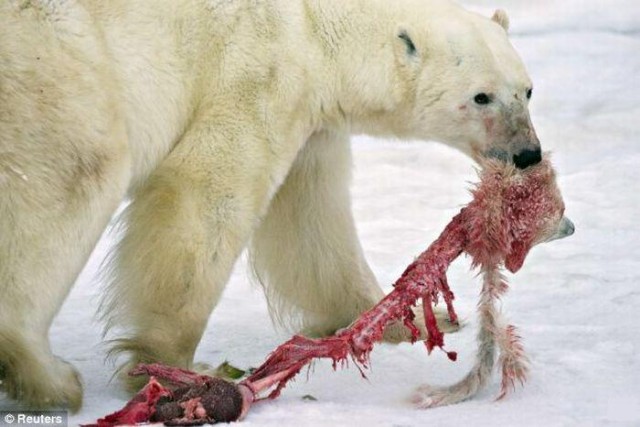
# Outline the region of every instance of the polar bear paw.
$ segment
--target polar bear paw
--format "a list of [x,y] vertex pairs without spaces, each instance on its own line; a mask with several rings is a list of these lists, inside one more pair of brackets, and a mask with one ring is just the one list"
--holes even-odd
[[10,398],[21,402],[29,408],[37,409],[54,408],[66,408],[76,413],[82,406],[83,389],[79,373],[72,365],[61,359],[53,357],[50,363],[39,365],[29,363],[29,360],[24,360],[19,364],[11,364],[14,366],[4,366],[0,372],[2,376],[0,388]]

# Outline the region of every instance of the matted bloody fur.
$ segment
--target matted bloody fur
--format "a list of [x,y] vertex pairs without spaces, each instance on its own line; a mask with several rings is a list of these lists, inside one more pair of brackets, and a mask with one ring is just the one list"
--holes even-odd
[[[437,347],[444,349],[444,336],[438,328],[432,307],[441,298],[446,302],[451,322],[457,319],[453,305],[454,296],[446,280],[446,271],[451,262],[464,252],[471,256],[473,266],[479,268],[484,278],[479,305],[480,323],[476,364],[463,380],[451,386],[439,388],[424,386],[416,392],[414,402],[423,408],[455,403],[472,397],[487,382],[494,365],[496,346],[500,353],[498,363],[503,377],[499,398],[503,398],[516,381],[524,382],[528,371],[527,360],[514,326],[503,324],[494,302],[509,289],[499,269],[503,263],[510,272],[519,271],[531,246],[553,238],[561,224],[565,207],[555,181],[555,174],[547,157],[541,163],[524,171],[497,161],[488,160],[481,166],[480,181],[472,191],[473,199],[447,226],[438,239],[409,266],[395,284],[392,292],[349,326],[326,338],[314,339],[296,336],[280,346],[247,378],[235,386],[235,392],[215,378],[161,365],[141,365],[132,371],[132,375],[151,375],[150,383],[121,410],[98,421],[96,425],[102,427],[153,421],[163,422],[175,425],[188,425],[242,419],[263,390],[273,389],[266,398],[276,398],[290,379],[316,358],[330,358],[336,368],[351,359],[364,375],[374,343],[381,341],[385,327],[395,322],[402,322],[412,333],[414,343],[419,335],[411,308],[421,300],[424,308],[427,336],[425,342],[428,352]],[[172,403],[179,413],[163,416],[163,405]],[[161,386],[155,378],[166,380],[170,387]],[[456,352],[447,351],[449,359],[456,360]],[[226,414],[223,420],[215,416],[215,411]],[[199,391],[185,395],[185,388]]]

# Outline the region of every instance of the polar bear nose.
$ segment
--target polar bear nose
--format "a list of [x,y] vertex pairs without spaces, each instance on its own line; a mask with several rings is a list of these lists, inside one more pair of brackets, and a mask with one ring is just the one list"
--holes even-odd
[[513,163],[520,169],[524,169],[528,167],[539,163],[542,158],[540,149],[530,150],[527,149],[520,152],[519,154],[513,155]]

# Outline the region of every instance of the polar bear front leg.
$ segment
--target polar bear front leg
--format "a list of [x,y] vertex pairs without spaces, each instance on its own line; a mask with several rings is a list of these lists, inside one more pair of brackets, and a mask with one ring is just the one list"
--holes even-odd
[[[251,258],[255,274],[264,288],[272,316],[279,324],[290,326],[310,336],[324,336],[348,325],[364,311],[374,306],[384,295],[364,257],[358,238],[352,213],[349,187],[351,180],[352,157],[348,134],[326,131],[313,135],[300,153],[284,183],[272,201],[267,214],[253,238],[251,248]],[[385,341],[396,342],[410,339],[410,332],[402,324],[394,324],[385,331]],[[446,310],[436,309],[439,327],[446,332],[454,332],[458,327],[448,323]],[[416,309],[416,325],[424,332],[422,309]]]
[[280,323],[300,329],[307,335],[318,336],[330,334],[352,322],[359,314],[377,303],[384,295],[365,260],[357,235],[351,208],[349,186],[351,179],[352,158],[348,134],[323,130],[313,135],[299,154],[285,181],[272,201],[267,214],[252,239],[251,256],[255,273],[265,289],[272,317]]
[[[193,356],[210,314],[220,297],[237,257],[245,245],[261,211],[266,207],[270,181],[267,142],[252,132],[250,123],[239,114],[231,120],[239,121],[227,127],[212,125],[220,120],[201,118],[193,124],[170,154],[134,194],[131,203],[124,213],[124,234],[110,261],[111,278],[103,305],[103,313],[109,328],[122,337],[113,341],[112,353],[127,353],[130,359],[123,367],[123,375],[138,363],[159,362],[183,368],[192,368]],[[140,384],[129,378],[129,385],[134,389]]]

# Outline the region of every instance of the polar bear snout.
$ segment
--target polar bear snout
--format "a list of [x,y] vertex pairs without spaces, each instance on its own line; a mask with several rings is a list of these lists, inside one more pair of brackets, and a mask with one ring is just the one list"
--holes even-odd
[[522,169],[538,164],[542,159],[541,151],[540,148],[531,150],[529,149],[522,150],[520,153],[513,155],[513,162],[517,168]]
[[506,130],[507,152],[509,153],[508,160],[512,162],[518,169],[524,169],[537,164],[542,160],[541,145],[531,120],[526,106],[518,105],[517,108],[508,109],[511,111],[516,111],[515,117],[509,117],[509,113],[505,121],[507,125]]
[[508,151],[494,148],[489,150],[485,153],[485,157],[499,160],[506,163],[510,161],[519,169],[523,169],[538,164],[542,159],[542,154],[540,148],[530,149],[525,149],[517,153],[510,156]]

